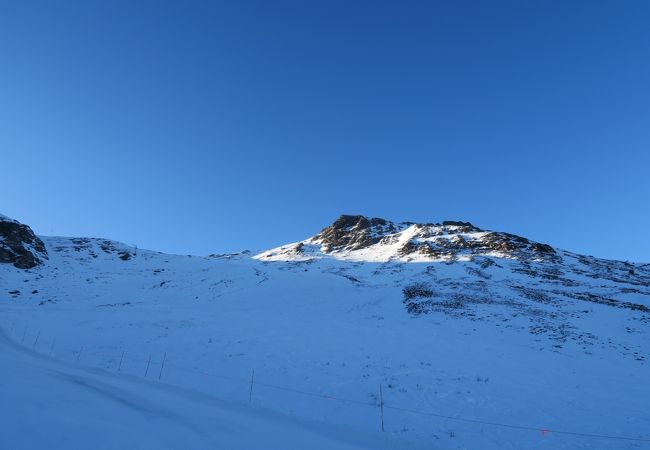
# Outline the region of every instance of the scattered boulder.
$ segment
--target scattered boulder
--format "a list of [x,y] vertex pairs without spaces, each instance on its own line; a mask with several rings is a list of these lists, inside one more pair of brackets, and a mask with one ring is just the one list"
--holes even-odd
[[126,250],[122,250],[118,252],[119,258],[124,261],[127,261],[131,259],[133,255],[128,251]]

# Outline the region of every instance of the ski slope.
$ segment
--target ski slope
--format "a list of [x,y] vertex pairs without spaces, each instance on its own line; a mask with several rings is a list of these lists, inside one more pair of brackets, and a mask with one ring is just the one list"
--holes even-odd
[[400,448],[388,438],[299,420],[262,408],[224,400],[214,396],[126,375],[117,375],[106,371],[65,364],[10,342],[4,334],[0,334],[0,430],[0,448],[8,450],[61,449],[203,449],[216,448],[239,449],[273,449],[296,448],[325,449],[338,448],[343,449]]
[[[504,449],[650,449],[650,372],[647,362],[650,345],[650,295],[648,266],[592,258],[557,250],[549,256],[530,252],[531,244],[507,254],[489,248],[480,255],[466,253],[482,246],[489,235],[478,231],[464,239],[481,241],[452,258],[394,253],[414,238],[449,251],[450,245],[421,236],[421,230],[408,225],[381,239],[363,248],[324,252],[314,238],[257,254],[215,255],[207,257],[172,255],[134,248],[103,239],[42,237],[49,257],[30,270],[0,264],[0,325],[10,339],[40,355],[19,353],[14,346],[0,367],[17,367],[15,373],[3,369],[3,386],[21,386],[21,390],[2,390],[2,413],[15,430],[28,428],[32,420],[47,423],[47,417],[66,407],[95,424],[98,435],[106,434],[81,404],[69,403],[57,393],[90,394],[106,417],[132,417],[139,440],[161,428],[202,449],[210,442],[225,442],[233,448],[297,448],[279,440],[251,441],[251,434],[293,427],[315,437],[298,448],[383,448]],[[153,422],[114,399],[132,394],[155,412]],[[228,435],[211,428],[214,413],[248,432]],[[385,433],[380,432],[380,384],[383,390]],[[73,439],[66,427],[48,429],[62,439]],[[105,448],[122,448],[117,436],[107,436]],[[38,405],[42,389],[49,394],[49,410]],[[186,439],[188,420],[202,432]],[[74,377],[51,376],[63,367]],[[94,395],[105,386],[117,396]],[[21,415],[12,414],[13,405],[25,405]],[[170,449],[177,442],[158,433]],[[53,388],[31,389],[39,384]],[[293,434],[282,431],[278,439]],[[79,376],[84,383],[69,381]]]

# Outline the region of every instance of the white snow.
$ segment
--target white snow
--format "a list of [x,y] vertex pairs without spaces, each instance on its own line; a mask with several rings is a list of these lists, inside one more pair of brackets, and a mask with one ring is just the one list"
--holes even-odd
[[4,334],[0,334],[0,406],[0,448],[13,450],[52,449],[200,449],[217,448],[240,449],[270,449],[293,448],[328,449],[334,448],[349,449],[395,448],[395,443],[376,435],[304,421],[262,408],[225,400],[205,393],[141,379],[136,377],[62,363],[11,343]]
[[[102,249],[103,239],[44,238],[50,259],[29,271],[0,264],[0,325],[13,344],[0,340],[0,448],[89,448],[160,448],[383,448],[559,449],[648,448],[648,442],[567,435],[557,431],[650,439],[649,314],[552,294],[551,290],[592,291],[616,300],[650,306],[648,286],[621,284],[595,275],[573,255],[562,251],[567,287],[525,274],[517,261],[503,257],[484,269],[474,261],[442,262],[384,261],[388,254],[358,252],[349,258],[326,257],[307,239],[305,254],[319,257],[267,262],[241,254],[223,258],[168,255],[139,249],[133,259],[122,261],[117,252],[134,248],[110,241],[110,254]],[[403,286],[426,281],[442,297],[468,292],[494,300],[415,316],[408,313],[403,302]],[[552,297],[547,301],[511,300],[517,292],[510,285],[543,291]],[[386,433],[379,432],[378,385],[383,386]],[[253,369],[255,382],[250,406],[250,380]],[[610,269],[622,277],[627,266]]]

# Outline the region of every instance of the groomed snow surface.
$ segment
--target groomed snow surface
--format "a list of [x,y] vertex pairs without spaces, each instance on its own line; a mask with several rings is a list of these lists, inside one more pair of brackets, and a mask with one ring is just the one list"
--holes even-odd
[[5,450],[66,449],[275,449],[303,448],[308,449],[345,449],[400,448],[395,443],[375,435],[303,421],[262,408],[225,400],[189,389],[184,389],[131,376],[62,363],[10,342],[4,334],[0,334],[0,385],[2,404],[0,411],[0,448]]

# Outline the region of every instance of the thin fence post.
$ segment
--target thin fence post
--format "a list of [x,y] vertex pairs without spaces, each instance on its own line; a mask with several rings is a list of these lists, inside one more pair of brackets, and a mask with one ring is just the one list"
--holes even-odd
[[25,339],[27,332],[28,328],[26,325],[23,336],[21,340],[21,343],[23,343]]
[[121,370],[121,368],[125,352],[124,350],[123,350],[119,363],[117,371],[120,372]]
[[254,370],[252,370],[251,379],[250,389],[249,394],[249,403],[252,402],[252,395],[254,380]]
[[383,394],[382,385],[380,384],[380,404],[381,424],[381,431],[384,432],[384,407]]
[[50,350],[50,357],[51,355],[52,357],[54,348],[56,340],[55,338],[52,342]]
[[40,331],[39,331],[33,344],[33,347],[34,349],[39,339],[40,335]]
[[144,376],[146,379],[148,372],[151,360],[151,355],[150,355],[148,360]]
[[77,355],[76,362],[77,363],[78,363],[82,352],[84,347],[82,346],[79,351]]
[[166,358],[166,352],[165,352],[163,357],[163,361],[162,361],[158,379],[161,380],[162,375],[165,362]]

